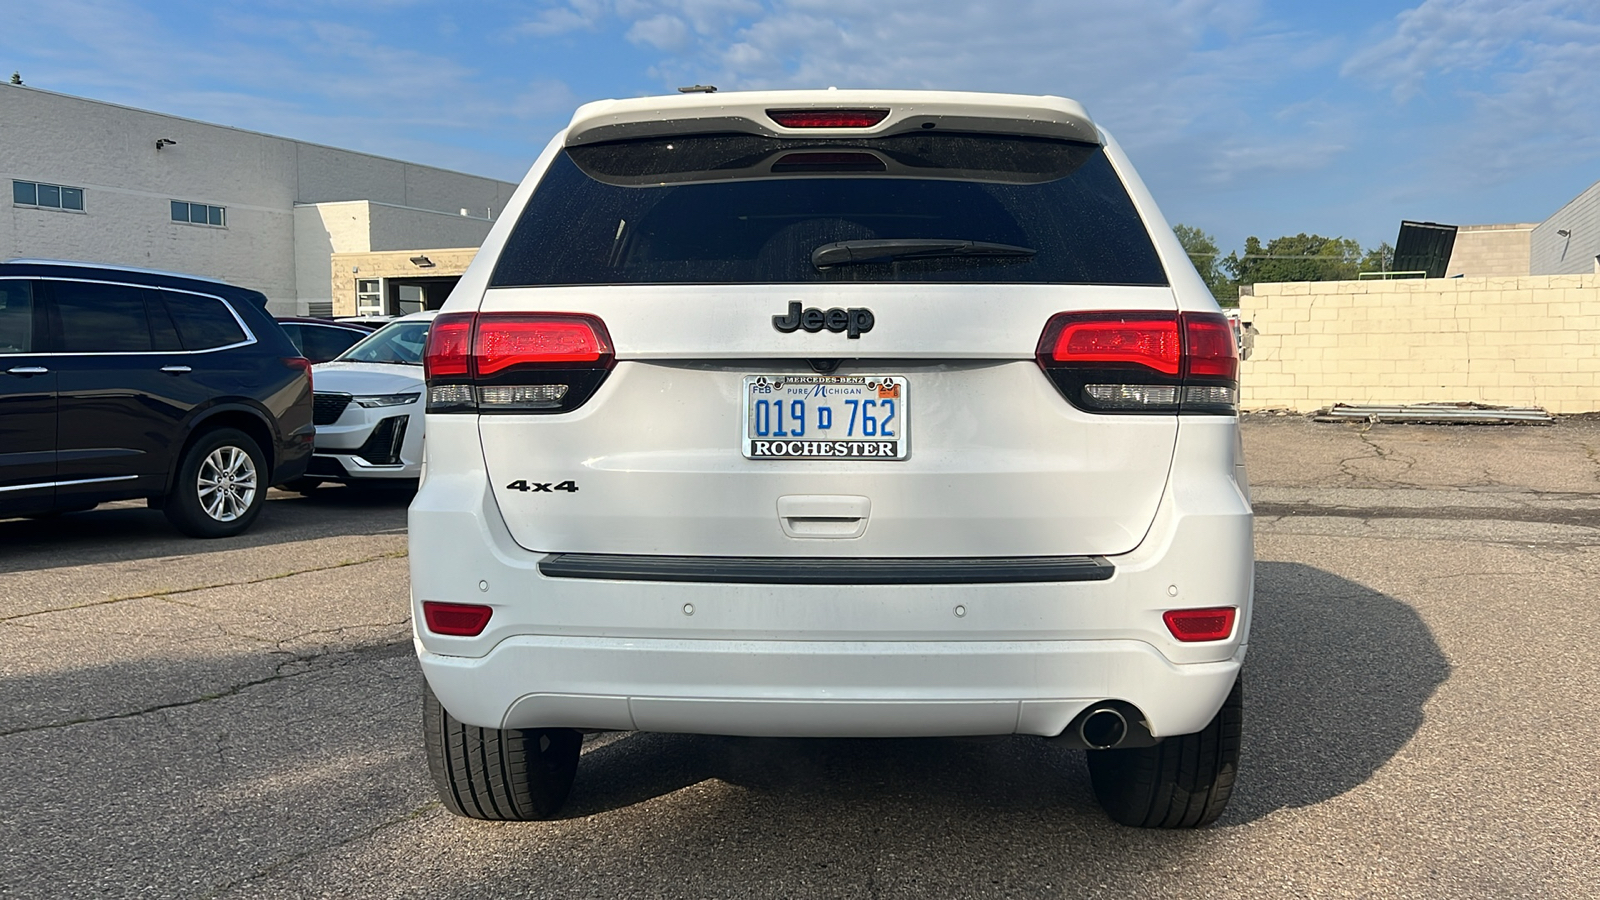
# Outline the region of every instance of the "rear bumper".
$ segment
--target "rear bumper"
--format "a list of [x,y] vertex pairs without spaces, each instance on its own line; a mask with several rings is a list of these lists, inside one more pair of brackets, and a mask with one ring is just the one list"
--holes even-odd
[[559,727],[785,737],[897,737],[1010,734],[1059,735],[1086,706],[1112,696],[1139,707],[1156,736],[1192,733],[1206,726],[1233,685],[1244,650],[1222,662],[1174,665],[1151,646],[1137,641],[1001,641],[855,642],[607,639],[521,636],[504,640],[486,657],[473,659],[418,652],[430,684],[445,706],[459,719],[506,728]]
[[[1024,733],[1055,736],[1087,705],[1110,698],[1138,706],[1156,737],[1197,732],[1216,714],[1236,678],[1247,644],[1253,583],[1252,515],[1236,463],[1236,425],[1220,418],[1181,428],[1171,478],[1148,534],[1131,553],[1108,557],[1115,574],[1102,580],[1007,583],[730,583],[552,576],[540,570],[548,555],[518,547],[501,518],[484,472],[476,427],[468,418],[429,422],[430,469],[409,513],[414,622],[420,622],[422,600],[491,605],[495,613],[482,636],[456,639],[419,630],[415,638],[423,672],[444,706],[462,722],[483,727],[563,727],[774,736],[916,736]],[[1173,639],[1160,618],[1167,609],[1239,607],[1238,623],[1228,640],[1186,645]]]

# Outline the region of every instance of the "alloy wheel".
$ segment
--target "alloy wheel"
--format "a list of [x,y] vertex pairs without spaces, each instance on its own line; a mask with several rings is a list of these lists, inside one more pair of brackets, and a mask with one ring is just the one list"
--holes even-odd
[[239,447],[228,445],[213,450],[201,464],[197,475],[198,499],[202,509],[211,519],[224,523],[236,521],[248,511],[255,498],[258,487],[256,466],[249,453]]

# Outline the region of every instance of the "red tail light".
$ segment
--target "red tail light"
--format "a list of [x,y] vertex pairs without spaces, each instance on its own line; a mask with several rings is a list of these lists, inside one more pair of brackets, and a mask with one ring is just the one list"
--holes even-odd
[[610,345],[598,320],[585,316],[532,315],[526,316],[490,315],[481,316],[473,346],[477,375],[482,378],[519,365],[576,365],[592,364],[610,355]]
[[1168,375],[1178,375],[1182,357],[1177,319],[1172,318],[1129,318],[1125,319],[1096,319],[1064,320],[1050,356],[1054,362],[1065,364],[1080,364],[1105,363],[1142,365]]
[[1232,634],[1237,612],[1235,607],[1222,607],[1218,608],[1190,609],[1166,611],[1163,615],[1163,620],[1174,638],[1182,642],[1196,642],[1224,640]]
[[767,110],[768,116],[779,125],[788,128],[868,128],[876,125],[885,119],[890,111],[886,109],[806,109],[800,110]]
[[1136,413],[1194,413],[1233,414],[1237,407],[1237,359],[1231,325],[1223,315],[1212,313],[1094,312],[1058,314],[1048,322],[1038,346],[1037,360],[1065,396],[1078,407],[1093,412]]
[[1224,315],[1189,313],[1183,316],[1185,330],[1188,360],[1188,374],[1193,376],[1225,378],[1231,380],[1237,380],[1238,362],[1232,325]]
[[437,316],[430,325],[424,355],[425,377],[431,380],[436,377],[465,377],[469,375],[471,336],[476,313],[450,313]]
[[590,397],[609,372],[613,359],[611,342],[602,321],[592,316],[561,313],[455,313],[438,316],[430,329],[425,355],[429,412],[563,412],[576,408]]
[[290,357],[282,360],[288,368],[301,370],[306,374],[308,391],[309,392],[314,390],[314,381],[311,361],[304,357]]
[[424,617],[428,630],[438,634],[451,636],[474,637],[482,633],[491,619],[493,611],[491,607],[482,605],[423,601]]

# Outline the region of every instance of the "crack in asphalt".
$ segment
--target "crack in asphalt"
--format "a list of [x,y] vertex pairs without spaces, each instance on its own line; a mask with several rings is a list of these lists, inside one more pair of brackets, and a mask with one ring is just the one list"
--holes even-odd
[[[379,644],[330,650],[309,654],[296,654],[274,666],[273,674],[239,683],[225,689],[197,697],[157,704],[135,710],[21,727],[0,732],[0,738],[24,734],[140,717],[175,709],[199,705],[233,697],[250,688],[342,667],[366,658],[383,658],[387,655],[400,655],[399,651],[410,652],[411,641],[407,638]],[[317,660],[331,657],[338,659],[327,667],[312,666]],[[285,671],[293,666],[303,666],[292,671]],[[286,653],[292,651],[272,651]]]
[[1600,529],[1600,510],[1552,509],[1519,509],[1447,506],[1431,507],[1357,507],[1336,505],[1332,506],[1296,503],[1259,502],[1253,505],[1257,517],[1268,517],[1277,520],[1300,516],[1349,518],[1362,520],[1383,519],[1422,519],[1456,521],[1497,521],[1565,525]]
[[142,599],[156,599],[188,606],[170,598],[175,596],[220,588],[247,586],[313,573],[340,569],[388,559],[404,558],[409,554],[406,550],[397,550],[353,560],[342,560],[332,564],[237,581],[206,584],[197,586],[165,589],[108,598],[84,603],[38,610],[8,616],[0,617],[0,624],[36,616],[91,608]]

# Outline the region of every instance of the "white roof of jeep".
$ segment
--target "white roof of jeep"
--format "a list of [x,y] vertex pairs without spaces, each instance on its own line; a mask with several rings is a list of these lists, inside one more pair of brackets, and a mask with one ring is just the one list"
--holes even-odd
[[[1061,97],[965,92],[890,90],[827,90],[691,93],[593,102],[579,107],[567,129],[566,145],[570,146],[615,140],[697,133],[730,132],[776,136],[837,137],[871,137],[933,129],[1062,138],[1096,144],[1102,143],[1099,132],[1081,103]],[[779,125],[767,115],[773,109],[888,109],[888,115],[875,126],[864,128],[790,128]]]

